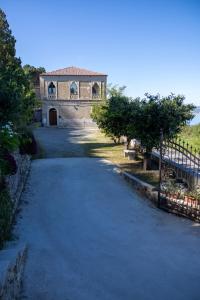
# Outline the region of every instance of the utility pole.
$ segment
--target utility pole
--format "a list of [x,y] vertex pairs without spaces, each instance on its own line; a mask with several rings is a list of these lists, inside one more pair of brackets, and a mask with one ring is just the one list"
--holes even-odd
[[157,205],[159,209],[160,208],[161,198],[161,192],[162,176],[162,167],[163,151],[163,130],[161,127],[160,132],[160,140],[159,155],[159,182],[158,197],[158,201]]

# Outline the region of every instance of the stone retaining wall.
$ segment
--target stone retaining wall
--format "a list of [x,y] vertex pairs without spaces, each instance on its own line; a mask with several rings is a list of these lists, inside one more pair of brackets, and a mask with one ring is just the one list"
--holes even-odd
[[30,156],[28,155],[21,155],[17,152],[15,152],[14,155],[17,165],[17,172],[15,175],[7,176],[6,175],[6,180],[7,186],[9,190],[11,198],[14,204],[14,208],[13,213],[14,214],[18,205],[19,200],[25,184],[30,168],[31,163]]
[[[10,248],[12,242],[8,242],[5,249],[0,251],[0,300],[12,300],[19,299],[19,295],[21,287],[21,282],[25,261],[27,250],[27,246],[23,245],[15,245]],[[26,181],[30,168],[31,163],[30,156],[26,155],[20,155],[19,152],[16,152],[13,154],[17,164],[17,174],[10,176],[6,176],[6,183],[12,200],[14,205],[12,217],[13,218],[17,209],[20,197],[25,185]]]
[[1,251],[0,254],[0,300],[15,300],[19,299],[20,292],[21,288],[22,277],[25,263],[27,252],[27,246],[25,245],[20,245],[20,246],[10,249],[6,249]]
[[130,183],[133,188],[143,196],[149,199],[156,205],[157,205],[158,201],[158,191],[156,191],[155,187],[145,182],[130,174],[121,170],[119,167],[115,168],[115,171],[121,175],[128,183]]

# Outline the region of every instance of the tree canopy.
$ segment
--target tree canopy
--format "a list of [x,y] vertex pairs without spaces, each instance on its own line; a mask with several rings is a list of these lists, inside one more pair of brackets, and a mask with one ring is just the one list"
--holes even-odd
[[23,66],[24,71],[30,81],[33,86],[35,86],[39,85],[39,78],[40,74],[46,72],[45,68],[43,67],[35,67],[28,64],[27,64]]
[[110,87],[109,92],[110,98],[102,103],[94,105],[91,115],[93,119],[106,135],[111,137],[114,141],[119,140],[120,136],[127,135],[127,125],[129,122],[129,107],[131,98],[125,96],[124,91],[125,87],[119,87],[115,86],[111,88]]
[[153,147],[158,147],[160,140],[160,132],[162,128],[164,139],[170,139],[175,137],[181,130],[183,126],[187,124],[187,122],[193,118],[193,111],[195,107],[191,104],[184,104],[185,96],[171,94],[166,97],[160,97],[160,95],[154,95],[146,94],[144,99],[136,98],[134,99],[124,96],[124,87],[116,89],[116,85],[109,93],[110,97],[102,104],[95,105],[93,108],[92,117],[99,127],[109,136],[118,138],[123,135],[127,137],[128,141],[133,138],[139,139],[144,147],[146,148],[146,152],[151,152]]
[[16,41],[9,27],[6,17],[5,13],[0,9],[0,58],[1,56],[0,65],[0,123],[3,124],[7,122],[7,121],[11,121],[15,124],[25,123],[29,122],[31,117],[31,113],[35,105],[36,98],[34,92],[30,87],[30,83],[22,67],[20,58],[16,57],[15,43]]
[[158,147],[160,140],[160,132],[162,128],[164,140],[171,139],[177,136],[180,132],[183,126],[187,124],[187,122],[193,118],[193,111],[195,107],[191,104],[184,104],[185,97],[181,95],[177,95],[171,94],[166,97],[160,97],[160,95],[155,95],[145,94],[145,99],[140,100],[140,104],[138,107],[138,111],[135,113],[133,123],[135,137],[141,140],[142,145],[149,151],[154,147]]

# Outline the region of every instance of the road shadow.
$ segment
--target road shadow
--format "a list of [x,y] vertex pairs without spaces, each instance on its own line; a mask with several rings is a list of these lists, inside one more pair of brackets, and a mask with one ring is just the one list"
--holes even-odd
[[41,127],[33,130],[34,135],[38,145],[38,154],[34,157],[35,159],[40,158],[45,158],[68,157],[105,157],[103,156],[97,156],[97,149],[113,147],[114,150],[115,143],[98,142],[94,142],[93,133],[97,132],[97,129],[89,128],[47,128]]

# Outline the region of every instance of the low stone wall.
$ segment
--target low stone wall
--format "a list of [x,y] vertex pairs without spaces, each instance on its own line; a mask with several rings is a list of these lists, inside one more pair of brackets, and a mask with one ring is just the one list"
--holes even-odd
[[147,183],[128,173],[123,171],[119,168],[117,168],[119,167],[115,168],[115,171],[121,175],[126,181],[130,183],[133,188],[143,196],[149,199],[156,205],[157,205],[158,201],[158,191],[156,191],[155,187]]
[[0,254],[0,300],[12,300],[19,299],[20,292],[21,288],[22,277],[25,263],[27,252],[27,246],[25,245],[21,245],[10,249],[6,249],[1,251]]
[[[21,287],[21,282],[25,261],[27,250],[27,246],[23,245],[15,245],[13,246],[12,242],[8,242],[5,249],[0,251],[0,300],[12,300],[19,299],[19,295]],[[17,173],[14,175],[6,177],[6,183],[12,200],[14,205],[12,217],[13,218],[17,209],[20,197],[26,182],[27,177],[29,172],[31,163],[30,156],[26,155],[20,155],[17,151],[13,154],[17,164]]]
[[31,163],[30,156],[28,155],[21,155],[17,152],[15,152],[14,155],[17,165],[17,172],[15,175],[7,176],[6,175],[6,180],[7,186],[9,190],[11,198],[14,204],[14,209],[13,214],[14,214],[18,205],[19,200],[25,184],[30,168]]

